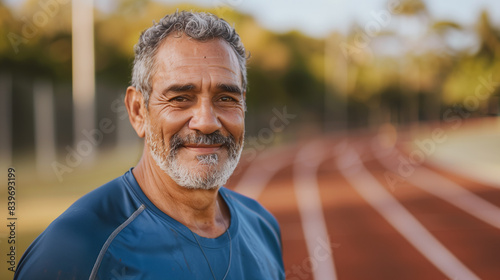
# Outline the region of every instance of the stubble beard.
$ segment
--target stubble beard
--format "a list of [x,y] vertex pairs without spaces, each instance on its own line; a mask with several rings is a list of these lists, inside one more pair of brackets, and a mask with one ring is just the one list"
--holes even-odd
[[[171,138],[168,147],[165,143],[164,139],[158,132],[153,130],[149,122],[146,125],[146,140],[149,147],[150,153],[158,166],[162,170],[175,182],[180,186],[190,189],[198,189],[207,190],[216,189],[225,184],[234,171],[239,161],[243,146],[243,136],[240,144],[236,142],[233,136],[224,136],[218,131],[207,135],[199,133],[194,133],[184,137],[174,134]],[[178,153],[180,148],[187,143],[192,144],[204,144],[208,145],[215,144],[222,144],[222,149],[226,150],[227,156],[226,160],[222,161],[217,154],[209,154],[196,156],[198,161],[195,167],[190,167],[179,162]]]

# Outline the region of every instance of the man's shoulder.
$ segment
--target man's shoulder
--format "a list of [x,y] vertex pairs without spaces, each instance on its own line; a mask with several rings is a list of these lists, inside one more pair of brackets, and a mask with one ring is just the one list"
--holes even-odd
[[227,189],[222,189],[223,194],[225,195],[232,205],[238,218],[237,222],[241,231],[243,229],[245,238],[240,240],[246,243],[254,250],[259,247],[263,256],[267,256],[267,259],[272,263],[276,263],[276,266],[283,267],[282,258],[282,247],[280,227],[276,218],[262,205],[256,200]]
[[136,206],[131,191],[123,175],[103,185],[83,196],[74,203],[45,229],[30,246],[21,259],[18,269],[22,271],[19,279],[29,279],[33,273],[42,273],[38,279],[49,279],[59,273],[63,273],[64,277],[80,279],[83,274],[88,278],[97,257],[105,242],[112,233],[133,214]]
[[137,206],[136,199],[131,188],[126,178],[128,176],[130,171],[123,175],[118,177],[106,183],[86,194],[79,199],[68,208],[60,217],[61,219],[71,220],[73,216],[88,215],[89,218],[102,218],[104,213],[108,216],[112,215],[117,218],[129,216],[133,210]]
[[126,176],[130,176],[129,172],[106,183],[83,196],[74,203],[55,220],[51,224],[46,231],[69,231],[83,233],[85,234],[81,235],[90,238],[100,234],[104,237],[108,235],[117,227],[125,221],[139,208],[141,204],[135,196],[132,189],[127,181]]
[[222,189],[221,187],[221,192],[227,197],[232,199],[234,201],[251,208],[256,211],[261,212],[269,213],[258,201],[254,199],[224,187]]
[[279,233],[279,227],[278,223],[276,219],[264,206],[254,199],[226,188],[221,189],[223,193],[227,198],[231,200],[233,206],[239,214],[243,214],[247,218],[260,220],[266,223],[276,231]]

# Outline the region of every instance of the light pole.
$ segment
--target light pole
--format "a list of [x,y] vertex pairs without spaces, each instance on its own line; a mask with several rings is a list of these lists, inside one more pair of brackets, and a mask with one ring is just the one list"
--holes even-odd
[[94,129],[95,123],[95,77],[94,54],[94,32],[93,9],[94,5],[93,0],[72,0],[72,66],[73,110],[73,140],[74,148],[80,153],[82,157],[89,161],[93,158],[94,149],[86,150],[88,146],[81,145],[84,136],[83,134],[84,130],[88,132]]

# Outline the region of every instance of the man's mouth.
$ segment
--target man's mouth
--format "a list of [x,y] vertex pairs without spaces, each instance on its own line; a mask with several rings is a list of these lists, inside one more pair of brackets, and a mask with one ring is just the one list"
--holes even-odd
[[211,145],[201,144],[187,144],[183,145],[183,147],[190,151],[194,152],[198,154],[211,154],[215,153],[220,150],[223,146],[222,144],[215,144]]

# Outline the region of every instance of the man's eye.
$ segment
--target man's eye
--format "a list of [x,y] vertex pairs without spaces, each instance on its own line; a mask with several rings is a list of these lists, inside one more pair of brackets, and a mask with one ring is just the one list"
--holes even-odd
[[170,101],[177,102],[184,102],[188,100],[186,97],[182,96],[179,96],[175,97],[171,99],[170,100]]
[[226,102],[237,101],[233,98],[228,96],[224,96],[220,98],[221,101]]

